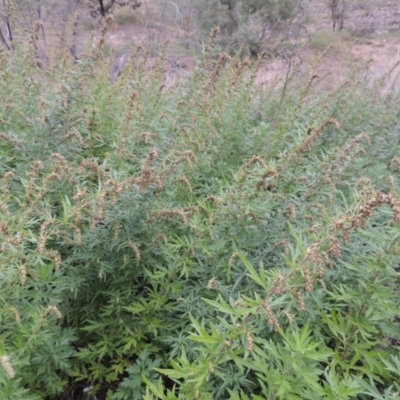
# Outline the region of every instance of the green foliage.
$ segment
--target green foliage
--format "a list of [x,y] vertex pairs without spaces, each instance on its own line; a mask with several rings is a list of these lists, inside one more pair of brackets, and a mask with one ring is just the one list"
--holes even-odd
[[197,67],[176,85],[165,91],[162,57],[154,69],[148,69],[148,53],[139,48],[117,79],[110,79],[111,60],[103,55],[103,36],[99,42],[82,54],[77,62],[65,54],[55,64],[38,66],[31,47],[16,42],[15,54],[0,57],[0,94],[4,104],[0,112],[0,174],[2,181],[0,224],[0,399],[80,398],[122,399],[345,399],[396,398],[399,387],[399,255],[400,251],[399,148],[399,93],[387,86],[392,70],[378,81],[368,82],[365,70],[358,70],[332,92],[317,91],[315,81],[294,81],[291,77],[282,103],[276,86],[264,91],[253,85],[259,63],[222,54],[216,59],[210,54],[214,42],[209,42]]
[[144,394],[145,385],[146,381],[154,384],[157,383],[158,373],[154,370],[160,366],[161,360],[157,359],[153,361],[150,358],[149,350],[145,349],[140,354],[135,363],[125,370],[130,375],[122,381],[117,391],[113,396],[112,399],[125,399],[129,398],[134,399],[142,399],[142,395]]

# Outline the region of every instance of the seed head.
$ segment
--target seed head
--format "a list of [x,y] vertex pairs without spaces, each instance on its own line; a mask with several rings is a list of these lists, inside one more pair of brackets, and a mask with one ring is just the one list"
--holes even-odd
[[246,334],[247,345],[247,349],[250,353],[254,351],[254,343],[251,332],[249,331],[247,331]]
[[8,355],[4,355],[0,357],[0,363],[3,367],[8,377],[9,378],[11,379],[15,377],[15,372],[10,362],[10,359]]
[[267,300],[266,299],[263,303],[263,306],[266,311],[268,323],[269,326],[273,327],[275,331],[279,331],[280,329],[280,325],[278,320],[275,314],[272,309],[272,307],[269,301]]
[[26,266],[23,264],[22,264],[18,266],[18,270],[20,274],[20,278],[22,286],[23,284],[24,286],[27,280],[27,273]]
[[295,292],[294,290],[294,294],[297,299],[298,311],[300,312],[304,312],[306,308],[305,305],[305,301],[303,296],[300,292],[296,290]]
[[61,313],[57,307],[58,306],[48,306],[45,311],[44,314],[44,316],[46,316],[50,314],[55,315],[56,317],[60,319],[62,318],[62,314]]
[[206,287],[207,287],[208,290],[217,290],[219,287],[219,283],[215,277],[212,277],[208,282]]

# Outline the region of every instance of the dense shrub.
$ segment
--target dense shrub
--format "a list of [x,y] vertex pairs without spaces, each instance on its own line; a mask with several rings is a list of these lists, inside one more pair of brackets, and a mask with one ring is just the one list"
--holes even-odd
[[221,0],[217,1],[209,0],[199,0],[195,3],[197,11],[197,22],[200,29],[204,34],[208,34],[216,25],[222,30],[218,42],[224,50],[235,52],[240,44],[244,44],[253,56],[260,53],[265,49],[265,43],[269,40],[276,37],[278,33],[282,36],[288,35],[292,27],[292,22],[299,13],[298,2],[293,0]]
[[102,55],[103,38],[76,61],[64,54],[55,64],[38,66],[31,47],[16,44],[15,54],[1,54],[0,169],[3,190],[0,199],[0,300],[0,394],[2,399],[197,399],[351,399],[395,399],[399,390],[399,302],[398,289],[400,204],[399,195],[399,136],[398,92],[385,86],[390,71],[375,83],[367,81],[365,71],[357,71],[332,92],[319,92],[315,80],[292,83],[281,102],[279,86],[263,92],[253,84],[259,64],[222,54],[216,61],[208,54],[214,43],[208,43],[205,54],[191,74],[165,91],[162,57],[154,70],[148,70],[147,53],[140,48],[117,80],[110,79],[112,59]]

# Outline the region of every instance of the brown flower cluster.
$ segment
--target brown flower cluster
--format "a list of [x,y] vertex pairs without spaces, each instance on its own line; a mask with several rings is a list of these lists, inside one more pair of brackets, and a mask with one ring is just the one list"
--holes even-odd
[[329,118],[324,121],[322,125],[318,127],[313,127],[309,128],[307,132],[308,136],[302,143],[299,148],[298,151],[302,153],[310,151],[313,147],[318,138],[321,136],[325,128],[329,125],[334,125],[338,131],[340,129],[340,125],[338,121],[333,118]]
[[400,201],[393,193],[386,194],[378,190],[373,196],[358,207],[353,215],[348,215],[341,219],[335,222],[335,226],[336,230],[341,230],[343,233],[343,238],[347,241],[349,237],[350,231],[355,231],[365,226],[370,217],[372,216],[374,209],[386,203],[391,209],[393,213],[393,221],[399,223],[400,221]]
[[280,325],[277,317],[272,309],[271,303],[267,300],[266,299],[263,303],[263,308],[265,309],[268,323],[269,326],[274,327],[272,328],[276,331],[279,331],[280,329]]

